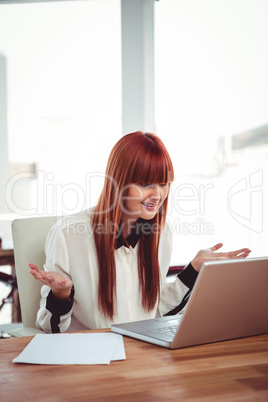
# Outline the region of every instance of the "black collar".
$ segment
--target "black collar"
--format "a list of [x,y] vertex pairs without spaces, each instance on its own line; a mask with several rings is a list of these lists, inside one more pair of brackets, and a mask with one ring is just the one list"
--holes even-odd
[[139,240],[140,236],[142,232],[142,227],[145,221],[146,222],[148,221],[141,219],[143,218],[139,218],[134,224],[130,234],[126,239],[122,236],[122,224],[120,224],[117,237],[116,240],[116,249],[118,249],[123,246],[127,247],[131,246],[133,248],[135,247]]

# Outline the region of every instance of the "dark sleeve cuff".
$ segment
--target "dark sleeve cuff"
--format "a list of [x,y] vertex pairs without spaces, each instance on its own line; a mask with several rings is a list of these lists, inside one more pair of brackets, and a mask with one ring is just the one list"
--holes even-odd
[[51,312],[54,315],[61,316],[66,314],[72,309],[74,298],[74,288],[72,288],[70,296],[68,300],[61,300],[57,298],[53,295],[52,290],[50,290],[50,291],[47,298],[46,305],[47,310]]
[[176,276],[190,289],[192,289],[197,278],[198,274],[198,273],[193,267],[191,263],[190,263],[184,268],[185,269]]

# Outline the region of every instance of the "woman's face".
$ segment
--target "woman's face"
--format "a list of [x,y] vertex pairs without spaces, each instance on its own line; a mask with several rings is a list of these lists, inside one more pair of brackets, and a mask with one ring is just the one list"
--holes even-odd
[[166,198],[168,194],[170,183],[162,184],[133,184],[127,185],[123,192],[122,197],[122,222],[135,221],[140,218],[147,220],[153,219],[154,217]]

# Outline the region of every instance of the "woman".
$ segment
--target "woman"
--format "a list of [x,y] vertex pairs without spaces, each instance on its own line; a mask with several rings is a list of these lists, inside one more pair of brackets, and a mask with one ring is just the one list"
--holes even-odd
[[46,242],[46,258],[45,271],[40,271],[34,264],[29,264],[33,276],[42,283],[40,308],[37,317],[37,327],[47,332],[60,332],[110,327],[112,323],[141,320],[178,312],[183,308],[196,279],[203,262],[211,259],[246,258],[250,252],[249,248],[227,253],[215,253],[223,244],[218,244],[209,249],[200,251],[192,261],[177,277],[174,283],[166,283],[165,279],[169,268],[171,253],[171,234],[166,223],[167,205],[170,185],[174,178],[173,166],[169,155],[162,141],[156,135],[140,132],[136,132],[124,136],[114,145],[108,160],[104,186],[96,207],[72,216],[65,217],[52,227]]

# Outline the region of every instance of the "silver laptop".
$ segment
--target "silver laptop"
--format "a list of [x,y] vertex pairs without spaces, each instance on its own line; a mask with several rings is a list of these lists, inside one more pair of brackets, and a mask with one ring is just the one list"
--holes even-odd
[[268,333],[268,257],[263,258],[217,261],[204,263],[196,281],[184,313],[173,316],[168,316],[147,320],[119,324],[111,326],[112,331],[127,336],[168,348],[174,349],[215,342]]

